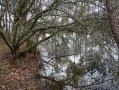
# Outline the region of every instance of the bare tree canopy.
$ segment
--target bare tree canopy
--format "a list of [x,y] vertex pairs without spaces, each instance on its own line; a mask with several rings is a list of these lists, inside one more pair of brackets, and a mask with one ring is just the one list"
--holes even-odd
[[[118,79],[119,73],[118,65],[119,63],[119,5],[119,0],[8,0],[0,0],[0,36],[4,41],[10,50],[13,62],[16,62],[21,57],[26,55],[31,52],[36,53],[38,48],[41,52],[40,60],[41,64],[39,67],[39,77],[41,81],[45,81],[45,85],[46,84],[55,88],[51,90],[111,90],[119,90],[119,77]],[[45,50],[45,54],[43,53]]]

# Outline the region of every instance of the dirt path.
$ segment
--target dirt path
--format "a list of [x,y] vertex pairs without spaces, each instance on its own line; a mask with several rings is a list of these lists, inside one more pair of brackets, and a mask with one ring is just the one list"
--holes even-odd
[[36,77],[37,73],[38,74],[37,70],[38,71],[37,69],[39,60],[29,56],[29,60],[27,57],[27,59],[23,57],[24,58],[21,58],[17,63],[16,61],[16,65],[12,65],[10,62],[11,58],[10,57],[10,52],[8,48],[0,38],[0,90],[41,90],[39,89],[39,85],[38,81],[39,81]]

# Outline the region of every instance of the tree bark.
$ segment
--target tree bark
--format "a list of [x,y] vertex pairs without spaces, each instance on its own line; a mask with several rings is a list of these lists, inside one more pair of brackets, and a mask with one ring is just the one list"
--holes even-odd
[[113,35],[115,40],[118,47],[119,49],[119,27],[117,17],[116,9],[113,3],[113,0],[107,0],[105,1],[107,12],[108,18],[111,29]]

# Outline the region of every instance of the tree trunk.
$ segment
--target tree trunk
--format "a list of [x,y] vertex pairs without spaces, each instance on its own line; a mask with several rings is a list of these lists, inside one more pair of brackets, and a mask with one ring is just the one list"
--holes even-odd
[[13,64],[14,63],[18,60],[19,54],[19,49],[15,47],[13,47],[12,51],[11,49],[12,59]]
[[112,0],[106,0],[105,4],[106,4],[107,13],[109,22],[110,24],[111,30],[115,40],[118,47],[119,49],[119,27],[117,18],[118,16],[116,12],[116,7],[114,5],[116,4],[112,4],[115,2]]

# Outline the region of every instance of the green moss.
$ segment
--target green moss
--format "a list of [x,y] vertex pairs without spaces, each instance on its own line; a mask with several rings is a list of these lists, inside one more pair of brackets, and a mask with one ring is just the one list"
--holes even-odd
[[5,74],[9,73],[8,72],[7,66],[5,65],[0,64],[0,75]]

